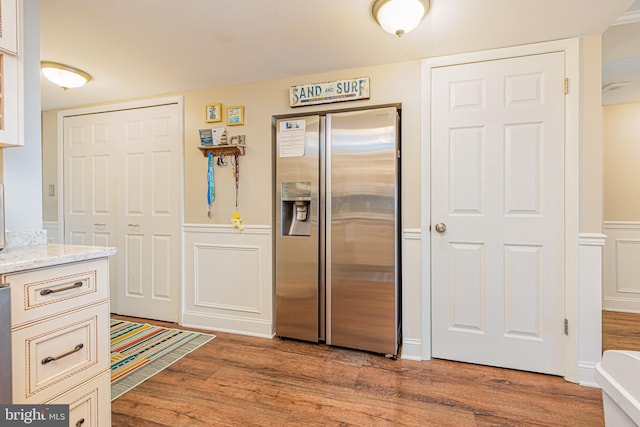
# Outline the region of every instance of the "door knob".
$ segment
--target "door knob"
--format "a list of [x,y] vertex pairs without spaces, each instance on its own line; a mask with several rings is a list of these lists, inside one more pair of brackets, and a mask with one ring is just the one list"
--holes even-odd
[[438,233],[442,233],[445,232],[447,227],[446,226],[444,223],[439,223],[435,225],[435,229]]

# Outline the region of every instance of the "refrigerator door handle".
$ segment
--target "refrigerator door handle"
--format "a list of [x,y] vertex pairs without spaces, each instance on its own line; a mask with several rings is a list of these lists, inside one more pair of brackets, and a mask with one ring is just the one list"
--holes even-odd
[[324,220],[325,228],[325,261],[324,265],[325,283],[325,312],[326,344],[332,344],[332,334],[331,297],[332,285],[331,265],[332,261],[331,254],[331,222],[332,218],[331,211],[332,206],[331,201],[331,154],[332,150],[331,125],[331,114],[327,114],[325,119],[326,123],[325,130],[325,165],[324,169],[325,203],[325,216]]

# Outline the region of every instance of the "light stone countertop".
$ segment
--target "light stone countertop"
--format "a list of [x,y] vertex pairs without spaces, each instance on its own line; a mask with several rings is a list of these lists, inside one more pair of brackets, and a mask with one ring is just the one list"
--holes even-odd
[[115,247],[84,246],[78,245],[56,244],[45,244],[43,245],[34,245],[18,247],[10,247],[0,251],[0,274],[56,265],[99,258],[107,257],[115,254],[117,250]]

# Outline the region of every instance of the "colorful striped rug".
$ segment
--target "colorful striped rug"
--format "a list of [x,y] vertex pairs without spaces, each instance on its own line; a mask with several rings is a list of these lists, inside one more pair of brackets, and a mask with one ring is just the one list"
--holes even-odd
[[202,345],[215,338],[214,335],[205,334],[183,330],[173,329],[113,319],[111,323],[111,400],[115,399],[162,370]]

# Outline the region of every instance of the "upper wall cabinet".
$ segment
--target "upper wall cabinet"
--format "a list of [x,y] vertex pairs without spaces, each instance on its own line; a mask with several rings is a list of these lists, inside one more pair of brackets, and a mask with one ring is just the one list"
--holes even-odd
[[21,136],[22,116],[23,107],[22,98],[23,89],[22,80],[23,71],[22,66],[22,58],[19,54],[20,37],[21,33],[20,29],[22,16],[22,0],[0,0],[0,147],[18,146],[24,144]]
[[21,0],[0,0],[0,51],[15,55],[19,54],[18,47],[19,49],[19,35],[20,4]]

